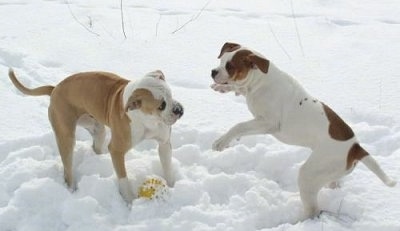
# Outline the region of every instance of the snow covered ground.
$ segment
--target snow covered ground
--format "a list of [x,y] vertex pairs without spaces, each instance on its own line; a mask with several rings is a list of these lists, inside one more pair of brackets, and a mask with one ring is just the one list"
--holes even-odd
[[[400,188],[387,188],[375,175],[361,165],[349,176],[344,179],[340,189],[323,189],[320,194],[320,206],[327,212],[317,219],[298,222],[302,209],[296,181],[299,168],[310,153],[307,149],[282,144],[269,136],[256,136],[246,137],[221,153],[210,151],[212,142],[235,123],[251,118],[243,98],[229,94],[222,95],[210,90],[210,70],[218,64],[217,54],[225,41],[237,42],[258,50],[283,69],[292,74],[313,94],[336,110],[353,128],[361,143],[374,156],[389,175],[399,179],[400,149],[400,74],[399,70],[400,50],[400,3],[396,0],[267,0],[240,1],[218,0],[122,1],[126,40],[122,34],[120,1],[90,0],[0,0],[0,174],[0,231],[23,230],[35,231],[58,230],[183,230],[273,230],[277,231],[292,230],[361,230],[400,231]],[[48,97],[27,97],[17,91],[7,77],[8,67],[13,67],[22,82],[31,87],[47,84],[55,84],[72,73],[91,70],[106,70],[128,78],[136,78],[156,69],[163,70],[176,98],[184,104],[185,116],[173,126],[173,163],[178,181],[166,201],[135,200],[130,209],[119,195],[109,154],[97,156],[91,149],[91,140],[84,130],[77,130],[78,141],[75,148],[74,171],[78,184],[78,191],[70,193],[64,184],[61,162],[47,117]],[[136,190],[143,178],[151,174],[162,175],[155,143],[148,141],[126,154],[129,175]]]

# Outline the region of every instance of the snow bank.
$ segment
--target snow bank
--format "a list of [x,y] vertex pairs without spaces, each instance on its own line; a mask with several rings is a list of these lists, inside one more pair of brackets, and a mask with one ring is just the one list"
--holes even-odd
[[[222,152],[210,151],[211,143],[234,124],[251,118],[244,100],[231,94],[222,95],[210,90],[210,70],[218,64],[217,55],[222,44],[227,41],[239,42],[258,50],[286,71],[295,75],[306,88],[337,111],[353,128],[361,143],[373,155],[388,174],[398,178],[400,158],[400,108],[398,63],[400,50],[397,40],[400,36],[398,13],[400,4],[394,0],[323,1],[319,0],[299,1],[191,1],[175,0],[166,2],[154,1],[123,1],[126,38],[121,34],[120,1],[36,0],[0,0],[1,29],[0,42],[0,108],[0,213],[0,230],[27,230],[31,231],[76,230],[200,230],[308,230],[367,230],[400,231],[400,187],[387,188],[371,172],[361,165],[349,176],[342,180],[340,189],[323,189],[320,194],[320,205],[325,212],[317,219],[297,222],[302,212],[296,180],[300,166],[309,155],[309,149],[284,145],[269,136],[251,136],[232,143],[230,148]],[[135,200],[130,207],[122,199],[119,193],[109,154],[97,155],[91,150],[90,136],[82,129],[78,129],[74,158],[74,174],[79,188],[72,193],[65,187],[61,162],[47,116],[48,97],[25,97],[15,89],[7,77],[8,67],[13,67],[21,81],[28,86],[55,84],[72,73],[90,70],[107,70],[134,79],[152,70],[162,69],[174,95],[185,106],[185,115],[173,128],[173,166],[177,182],[166,201]],[[162,176],[155,143],[148,140],[126,154],[128,173],[135,192],[146,177],[154,174]]]

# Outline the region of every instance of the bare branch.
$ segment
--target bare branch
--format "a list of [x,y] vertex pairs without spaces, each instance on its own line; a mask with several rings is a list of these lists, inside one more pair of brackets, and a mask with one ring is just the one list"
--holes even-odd
[[159,24],[161,20],[162,16],[162,13],[161,15],[160,13],[159,18],[156,25],[156,38],[158,36],[158,32]]
[[275,40],[281,49],[287,56],[291,61],[291,57],[287,51],[277,37],[275,33],[272,28],[271,24],[270,24],[269,20],[267,21],[269,28],[269,29],[273,36]]
[[[75,21],[83,27],[89,32],[97,36],[101,36],[99,34],[91,30],[78,20],[74,14],[73,13],[69,3],[68,0],[66,0],[66,3],[70,13]],[[92,23],[91,20],[90,23]]]
[[121,20],[122,31],[125,38],[126,40],[127,38],[125,31],[125,24],[124,20],[123,7],[123,0],[121,0],[120,3]]
[[292,13],[292,17],[294,22],[296,33],[298,41],[301,51],[303,57],[305,56],[303,47],[299,32],[299,31],[296,18],[294,11],[293,2],[294,1],[290,0],[291,9]]
[[183,28],[188,24],[194,21],[201,15],[204,10],[212,0],[207,1],[206,3],[197,14],[197,15],[194,16],[181,26],[171,33],[174,34]]

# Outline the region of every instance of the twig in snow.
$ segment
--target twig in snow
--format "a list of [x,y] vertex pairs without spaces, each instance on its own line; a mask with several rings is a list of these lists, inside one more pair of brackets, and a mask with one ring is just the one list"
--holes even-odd
[[298,41],[301,51],[303,57],[305,56],[304,53],[304,51],[302,43],[299,32],[297,23],[295,13],[294,14],[293,0],[290,0],[291,9],[292,13],[292,17],[294,22],[296,33]]
[[209,0],[201,9],[197,14],[197,15],[194,16],[185,23],[171,33],[174,34],[183,28],[188,24],[192,22],[198,18],[202,13],[204,10],[208,5],[211,1],[212,0]]
[[273,36],[275,40],[283,52],[287,55],[290,60],[291,60],[291,56],[289,54],[278,39],[272,28],[272,27],[269,21],[267,21],[268,23],[269,29]]
[[124,20],[123,7],[123,0],[121,0],[120,3],[121,20],[122,31],[125,38],[126,40],[127,38],[125,31],[125,24]]
[[156,25],[156,38],[158,36],[158,32],[159,24],[161,20],[162,16],[162,13],[161,15],[160,13],[159,18]]
[[93,26],[93,22],[91,17],[89,16],[87,16],[89,20],[89,27],[92,28]]
[[99,34],[91,30],[78,20],[74,14],[73,13],[69,3],[68,0],[66,0],[66,3],[70,13],[75,21],[83,27],[89,32],[97,36],[101,36]]
[[379,82],[379,110],[383,109],[382,108],[382,77],[380,77]]

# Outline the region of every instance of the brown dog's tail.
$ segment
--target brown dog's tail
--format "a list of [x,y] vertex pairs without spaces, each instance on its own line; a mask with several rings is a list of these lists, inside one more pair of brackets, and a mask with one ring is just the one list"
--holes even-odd
[[54,86],[49,85],[36,88],[32,89],[26,87],[20,83],[16,77],[14,72],[12,68],[10,68],[9,71],[9,77],[15,87],[23,93],[27,95],[35,96],[48,95],[50,96],[54,88]]

